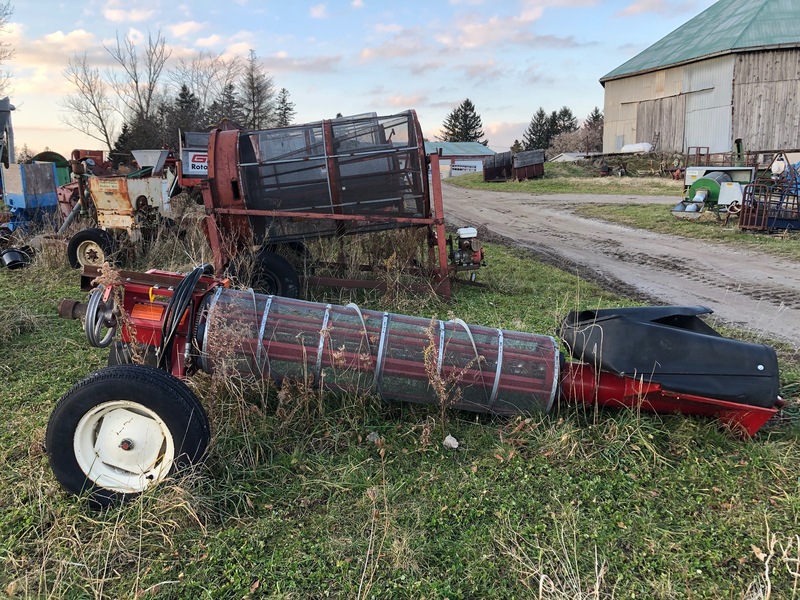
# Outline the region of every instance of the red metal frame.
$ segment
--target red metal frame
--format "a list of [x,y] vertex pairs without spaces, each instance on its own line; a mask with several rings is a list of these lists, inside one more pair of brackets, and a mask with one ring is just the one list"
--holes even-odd
[[[567,363],[562,365],[560,380],[560,396],[565,402],[614,407],[624,407],[662,414],[678,413],[682,415],[715,417],[725,424],[747,436],[753,436],[784,404],[779,398],[774,409],[735,403],[689,394],[677,393],[663,388],[661,384],[599,371],[586,363]],[[136,304],[164,307],[182,279],[182,275],[153,270],[146,273],[121,272],[124,314],[131,315]],[[161,321],[128,317],[121,322],[121,337],[123,342],[135,341],[158,348],[161,342]],[[184,351],[196,325],[184,316],[178,329],[171,356],[172,374],[183,378],[194,368]],[[203,276],[194,289],[190,314],[196,315],[203,297],[220,285],[227,286],[227,282]],[[278,352],[278,357],[307,362],[308,357],[299,344],[287,349],[275,344],[268,352]],[[85,268],[82,280],[83,288],[90,288],[93,280],[100,274],[98,269]],[[512,376],[505,384],[523,388],[525,383],[522,377],[516,384]],[[259,340],[241,340],[242,347],[255,347]],[[407,366],[391,363],[390,368],[409,373]],[[462,375],[468,380],[479,376],[471,371]],[[352,358],[353,365],[359,365],[360,357]],[[328,355],[327,360],[332,363],[334,359]],[[487,374],[480,374],[480,380]]]
[[741,404],[688,394],[675,393],[664,389],[660,384],[598,371],[589,365],[581,363],[567,363],[562,374],[561,385],[561,395],[567,402],[616,407],[622,406],[662,414],[677,413],[693,416],[714,416],[727,425],[749,437],[754,435],[769,419],[777,413],[777,408],[766,408]]
[[[275,210],[255,210],[246,208],[241,192],[238,144],[240,132],[236,130],[214,130],[210,133],[208,148],[208,178],[202,188],[206,215],[205,226],[214,259],[215,272],[220,276],[228,264],[238,253],[253,244],[248,216],[258,216],[296,220],[321,219],[343,222],[382,223],[428,229],[429,259],[434,271],[433,285],[436,292],[448,300],[452,296],[450,273],[464,269],[449,265],[438,155],[433,154],[426,158],[430,161],[432,198],[427,184],[423,186],[423,201],[427,215],[423,217],[398,217],[383,215],[363,215],[343,214],[340,208],[341,200],[339,190],[334,183],[338,181],[333,144],[333,121],[322,121],[331,187],[333,213],[294,212]],[[356,288],[380,289],[387,287],[384,282],[372,280],[314,276],[306,278],[308,284]],[[417,134],[420,156],[425,155],[421,131]]]

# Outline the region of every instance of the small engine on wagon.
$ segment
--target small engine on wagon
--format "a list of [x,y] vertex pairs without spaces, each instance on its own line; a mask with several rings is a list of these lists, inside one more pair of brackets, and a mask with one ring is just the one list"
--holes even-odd
[[455,237],[451,236],[448,238],[449,258],[451,265],[455,267],[456,271],[469,270],[476,270],[482,266],[486,265],[483,246],[481,242],[477,239],[478,233],[476,228],[472,227],[464,227],[457,229]]

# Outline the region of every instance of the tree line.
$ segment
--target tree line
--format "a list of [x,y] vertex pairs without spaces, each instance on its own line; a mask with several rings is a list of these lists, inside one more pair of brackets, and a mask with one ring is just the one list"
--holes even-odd
[[[602,152],[604,117],[599,108],[595,107],[580,126],[577,118],[569,107],[563,106],[558,111],[554,110],[549,114],[541,107],[534,113],[521,141],[517,139],[511,147],[512,151],[519,152],[524,150],[545,149],[549,157],[564,152]],[[482,128],[482,120],[471,100],[467,98],[445,117],[442,127],[442,134],[436,139],[440,141],[463,142],[477,142],[487,145]]]
[[117,37],[115,44],[104,47],[116,68],[103,70],[90,63],[87,54],[74,54],[63,73],[74,91],[63,102],[64,114],[61,120],[68,126],[103,144],[112,155],[127,154],[133,149],[158,148],[178,149],[178,130],[191,131],[204,130],[227,119],[246,129],[262,129],[291,125],[296,111],[288,90],[276,87],[263,62],[252,49],[247,57],[235,56],[231,58],[204,52],[190,58],[180,58],[172,67],[166,68],[171,52],[164,36],[159,32],[138,44],[127,37]]

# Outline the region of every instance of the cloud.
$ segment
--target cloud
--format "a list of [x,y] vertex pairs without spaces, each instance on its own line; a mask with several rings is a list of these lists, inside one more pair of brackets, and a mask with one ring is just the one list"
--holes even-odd
[[419,76],[428,74],[433,71],[444,67],[448,64],[444,61],[425,61],[427,62],[409,63],[406,66],[410,74]]
[[481,63],[471,63],[461,66],[460,69],[471,82],[477,84],[496,81],[502,78],[506,69],[493,60],[489,60]]
[[698,3],[695,1],[688,1],[676,4],[667,0],[637,0],[615,14],[617,16],[633,16],[646,13],[652,13],[666,15],[672,15],[684,13],[691,14],[695,12]]
[[325,3],[321,4],[318,4],[311,7],[309,11],[311,18],[320,19],[327,17],[327,7]]
[[377,33],[381,34],[388,33],[395,34],[399,33],[403,31],[403,27],[401,25],[392,23],[393,24],[377,24],[374,29]]
[[543,9],[540,5],[524,10],[522,15],[509,17],[493,16],[487,19],[484,15],[470,14],[459,17],[453,27],[435,37],[436,41],[444,47],[477,48],[502,45],[509,42],[524,43],[536,38],[530,30],[530,25],[543,14]]
[[540,69],[539,65],[534,64],[528,66],[523,73],[523,79],[526,83],[530,84],[553,83],[554,81],[551,77],[544,75]]
[[145,2],[137,2],[129,0],[106,0],[105,5],[102,10],[103,16],[109,21],[116,23],[139,22],[146,21],[151,19],[158,14],[159,8],[158,4],[151,1]]
[[364,3],[363,0],[352,0],[351,5],[351,7],[356,9],[360,9],[364,7]]
[[230,57],[235,55],[246,56],[248,55],[250,50],[253,48],[253,44],[246,41],[241,42],[233,43],[227,46],[225,52],[226,56]]
[[383,37],[383,42],[374,46],[365,47],[360,51],[359,56],[361,62],[367,62],[373,60],[390,60],[428,53],[432,50],[427,40],[428,34],[418,27],[408,28],[392,23],[390,24],[380,24],[375,26],[375,31]]
[[202,47],[210,47],[218,45],[222,42],[222,37],[214,33],[213,35],[195,40],[195,45]]
[[617,13],[618,15],[627,16],[631,16],[648,12],[662,13],[666,11],[668,4],[665,0],[637,0]]
[[411,95],[404,95],[396,94],[388,97],[385,97],[378,102],[382,104],[394,108],[401,108],[405,109],[420,106],[427,102],[427,96],[423,94]]
[[65,33],[60,30],[46,35],[39,39],[32,42],[33,47],[48,48],[57,48],[58,53],[70,53],[81,52],[97,42],[94,34],[82,29],[78,29]]
[[110,58],[97,40],[94,34],[82,29],[78,29],[67,32],[57,31],[33,40],[25,39],[23,28],[15,24],[10,24],[4,39],[16,50],[13,65],[17,69],[49,67],[60,72],[65,66],[70,57],[76,53],[81,55],[86,53],[93,65],[104,66],[110,64]]
[[528,122],[490,122],[483,125],[484,135],[489,140],[491,149],[499,152],[508,150],[515,140],[521,140],[529,124]]
[[271,73],[313,72],[314,73],[327,73],[335,70],[342,61],[342,57],[338,55],[332,55],[328,56],[324,55],[309,57],[291,57],[284,50],[268,57],[267,63]]
[[177,37],[182,37],[199,32],[207,26],[205,24],[194,21],[187,21],[185,22],[179,23],[168,27],[171,34]]

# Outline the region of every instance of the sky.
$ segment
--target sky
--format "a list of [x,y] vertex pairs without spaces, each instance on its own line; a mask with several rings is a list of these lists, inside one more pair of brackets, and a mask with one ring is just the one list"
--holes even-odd
[[231,57],[256,51],[278,88],[286,87],[295,106],[297,123],[370,112],[386,115],[415,108],[426,137],[434,141],[447,114],[467,97],[476,105],[490,149],[505,151],[522,136],[533,114],[541,105],[548,113],[567,105],[581,121],[596,107],[603,108],[603,89],[598,79],[713,4],[713,0],[338,0],[306,2],[302,0],[89,0],[66,2],[46,0],[10,0],[14,10],[2,39],[14,47],[15,57],[3,67],[12,74],[7,93],[17,108],[13,115],[16,146],[40,151],[47,147],[66,156],[75,148],[102,148],[101,144],[67,126],[69,114],[63,107],[65,98],[73,92],[63,74],[71,57],[85,53],[90,64],[105,70],[113,65],[104,46],[113,46],[118,35],[138,42],[161,31],[171,50],[171,61],[205,52]]

